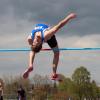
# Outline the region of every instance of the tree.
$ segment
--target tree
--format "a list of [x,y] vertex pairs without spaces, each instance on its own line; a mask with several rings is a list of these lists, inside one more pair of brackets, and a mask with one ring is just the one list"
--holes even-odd
[[77,96],[78,94],[79,100],[82,100],[82,98],[86,98],[88,94],[91,94],[89,93],[91,90],[90,86],[91,88],[90,79],[90,72],[88,72],[88,71],[85,67],[81,66],[82,67],[77,68],[74,72],[72,76],[72,81],[75,83],[76,87],[75,92]]
[[[12,77],[4,77],[5,87],[5,93],[12,94],[12,93],[16,93],[19,86],[19,85],[23,85],[21,86],[25,87],[25,90],[28,90],[30,82],[30,80],[29,79],[25,80],[21,77],[20,76],[14,77],[10,76]],[[12,89],[12,87],[13,87],[13,88]]]
[[91,95],[94,100],[96,100],[96,98],[98,98],[100,94],[99,93],[99,89],[95,81],[93,80],[91,84],[92,88],[92,94]]
[[59,83],[58,88],[59,90],[64,91],[65,91],[69,94],[71,94],[73,91],[73,83],[71,79],[69,78],[67,78],[63,76],[63,82]]
[[4,84],[3,79],[0,78],[0,83],[2,87],[3,88],[4,88]]
[[[59,91],[66,93],[66,97],[71,96],[69,97],[74,98],[75,97],[73,93],[74,93],[74,90],[75,86],[73,82],[70,78],[68,78],[63,75],[61,75],[63,81],[59,83],[58,88]],[[60,92],[60,94],[61,94],[61,93]],[[63,95],[63,94],[62,93],[62,95]]]

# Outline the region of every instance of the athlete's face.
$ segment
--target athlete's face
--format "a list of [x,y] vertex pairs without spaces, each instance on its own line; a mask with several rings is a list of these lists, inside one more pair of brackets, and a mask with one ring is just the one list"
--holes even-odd
[[33,48],[31,49],[37,53],[41,50],[42,46],[42,42],[40,37],[35,37],[31,48]]
[[42,41],[41,42],[41,37],[39,36],[35,36],[34,40],[33,41],[33,46],[39,46],[40,45]]

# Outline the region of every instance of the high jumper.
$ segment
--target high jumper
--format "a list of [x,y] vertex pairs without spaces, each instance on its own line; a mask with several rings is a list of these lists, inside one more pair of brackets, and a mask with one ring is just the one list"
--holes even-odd
[[[35,56],[42,48],[42,46],[44,42],[48,43],[48,44],[52,50],[54,54],[52,66],[52,70],[51,79],[54,80],[58,79],[59,77],[59,75],[57,73],[57,67],[58,65],[60,52],[57,40],[56,39],[55,35],[59,29],[60,29],[70,21],[71,19],[76,18],[76,14],[75,13],[71,13],[68,15],[62,20],[57,24],[52,27],[47,26],[49,25],[43,24],[37,24],[29,35],[27,39],[30,46],[31,50],[29,54],[29,66],[25,71],[23,74],[23,78],[26,78],[24,79],[28,78],[30,72],[33,71],[33,66],[34,66],[33,64]],[[56,49],[58,50],[53,50]]]

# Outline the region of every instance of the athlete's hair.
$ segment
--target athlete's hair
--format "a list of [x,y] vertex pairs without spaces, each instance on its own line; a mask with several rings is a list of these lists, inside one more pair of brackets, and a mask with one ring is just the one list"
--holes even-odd
[[31,50],[37,53],[40,52],[41,48],[42,50],[42,42],[40,45],[36,46],[31,46]]

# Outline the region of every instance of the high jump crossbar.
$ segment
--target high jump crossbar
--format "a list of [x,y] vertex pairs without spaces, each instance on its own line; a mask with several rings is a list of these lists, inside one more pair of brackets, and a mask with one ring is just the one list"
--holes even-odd
[[[62,48],[56,49],[52,49],[44,48],[40,50],[43,51],[52,51],[50,50],[59,51],[57,50],[64,51],[69,50],[73,51],[77,51],[80,50],[78,51],[83,50],[100,50],[100,47],[95,47],[97,48],[92,47],[94,48]],[[0,52],[12,52],[25,51],[31,51],[31,49],[27,48],[17,48],[13,49],[0,49]]]

